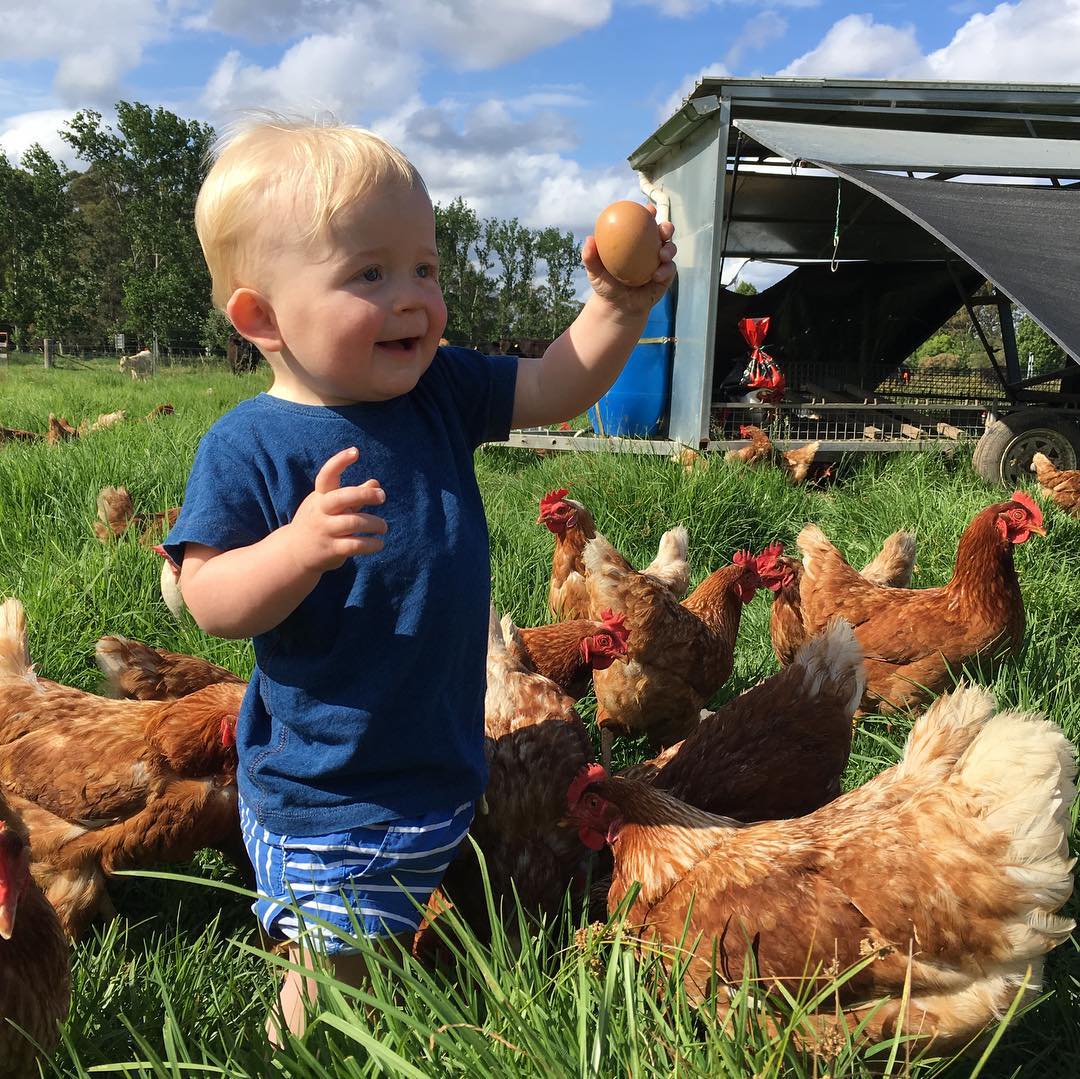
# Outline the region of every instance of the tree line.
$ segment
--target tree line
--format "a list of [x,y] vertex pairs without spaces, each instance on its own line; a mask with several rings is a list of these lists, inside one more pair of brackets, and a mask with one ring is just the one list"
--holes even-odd
[[[35,143],[14,166],[0,151],[0,329],[8,328],[16,348],[33,349],[45,338],[60,339],[68,349],[101,350],[118,332],[146,345],[156,336],[163,345],[225,349],[232,328],[211,306],[209,278],[194,229],[194,206],[216,134],[212,126],[136,102],[119,102],[114,129],[94,109],[81,110],[59,133],[85,168],[71,171]],[[447,337],[454,343],[485,345],[501,341],[555,337],[572,321],[581,305],[575,300],[574,278],[581,260],[574,234],[553,228],[534,230],[513,219],[480,218],[461,196],[435,209],[441,280],[448,310]]]

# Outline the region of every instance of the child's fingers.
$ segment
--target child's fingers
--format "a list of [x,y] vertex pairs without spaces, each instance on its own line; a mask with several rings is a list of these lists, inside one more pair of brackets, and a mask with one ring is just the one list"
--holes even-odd
[[358,459],[359,453],[357,447],[349,447],[339,452],[326,461],[317,474],[314,488],[317,493],[326,494],[339,488],[343,472]]
[[336,554],[344,558],[360,555],[374,554],[382,550],[385,542],[379,537],[373,536],[354,537],[342,538],[335,541],[334,548]]
[[385,503],[385,493],[376,480],[369,480],[363,485],[338,488],[326,494],[322,501],[323,511],[330,514],[348,513],[361,509],[366,506],[377,506]]
[[387,522],[382,518],[368,514],[346,514],[333,515],[328,526],[330,534],[336,537],[341,537],[359,534],[382,535],[388,531]]

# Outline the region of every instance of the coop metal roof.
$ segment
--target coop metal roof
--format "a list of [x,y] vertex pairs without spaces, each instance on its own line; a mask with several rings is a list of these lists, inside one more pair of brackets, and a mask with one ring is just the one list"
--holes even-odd
[[772,150],[790,161],[806,160],[877,169],[942,172],[957,174],[1080,177],[1080,140],[984,135],[904,129],[881,129],[749,119],[735,120],[735,127],[757,143]]
[[[774,77],[735,79],[702,78],[680,108],[628,156],[632,168],[651,175],[655,165],[705,124],[750,119],[837,126],[857,126],[892,130],[908,128],[945,133],[1047,139],[1080,140],[1080,85],[821,79]],[[727,151],[732,153],[738,132],[730,130]]]

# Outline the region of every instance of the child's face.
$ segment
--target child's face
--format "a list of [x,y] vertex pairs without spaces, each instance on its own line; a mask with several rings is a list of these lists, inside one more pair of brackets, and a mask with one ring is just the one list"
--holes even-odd
[[336,404],[389,399],[411,391],[431,363],[448,315],[437,278],[438,263],[433,210],[425,191],[396,185],[375,189],[337,217],[328,236],[308,245],[296,242],[275,245],[267,292],[283,345],[275,368],[274,393],[303,403]]

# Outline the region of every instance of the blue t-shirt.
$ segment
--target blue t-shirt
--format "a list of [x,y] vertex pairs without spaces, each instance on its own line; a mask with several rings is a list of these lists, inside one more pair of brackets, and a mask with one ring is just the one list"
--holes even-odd
[[188,541],[226,550],[251,545],[289,521],[327,459],[348,446],[357,445],[360,458],[341,477],[347,487],[375,477],[387,493],[384,505],[365,511],[384,515],[389,525],[382,552],[350,558],[340,569],[324,573],[316,587],[279,626],[254,638],[256,666],[242,705],[237,730],[239,792],[262,824],[281,834],[316,835],[457,805],[480,796],[487,782],[483,746],[483,708],[490,574],[487,527],[472,460],[478,444],[508,436],[516,381],[516,359],[443,347],[411,393],[386,401],[335,407],[295,404],[261,393],[222,416],[200,441],[180,514],[164,545],[178,562]]

